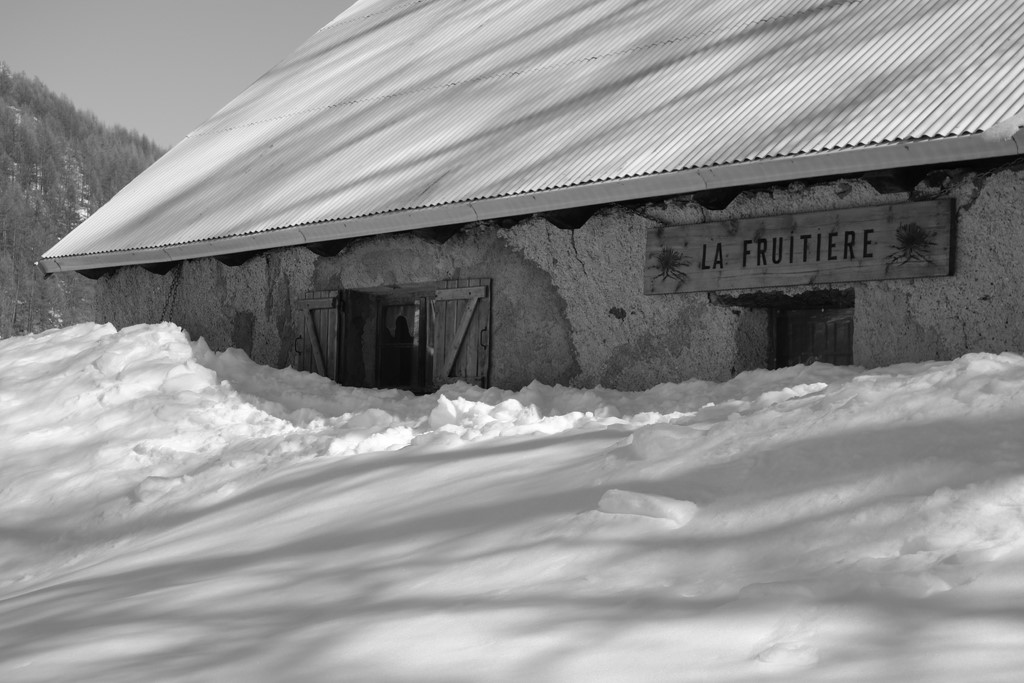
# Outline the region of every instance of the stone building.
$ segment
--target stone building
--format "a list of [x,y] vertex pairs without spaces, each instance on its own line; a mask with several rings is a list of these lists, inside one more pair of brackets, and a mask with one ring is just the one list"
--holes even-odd
[[745,370],[816,361],[872,366],[954,357],[970,351],[1024,351],[1024,4],[1009,0],[727,0],[711,3],[653,0],[465,2],[364,0],[351,7],[204,124],[40,259],[45,273],[76,270],[98,279],[98,315],[118,326],[171,319],[215,348],[240,347],[261,363],[317,371],[347,384],[428,390],[457,379],[514,389],[530,382],[637,389],[693,377],[719,381]]

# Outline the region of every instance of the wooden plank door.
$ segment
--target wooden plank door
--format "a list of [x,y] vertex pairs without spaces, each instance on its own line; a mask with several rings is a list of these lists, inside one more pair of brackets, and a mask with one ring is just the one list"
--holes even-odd
[[340,351],[342,342],[341,305],[340,291],[334,290],[318,290],[306,293],[296,303],[296,308],[302,312],[304,322],[302,336],[296,340],[296,369],[316,373],[337,381],[341,380],[341,356]]
[[490,362],[491,279],[463,279],[447,281],[436,290],[433,302],[432,328],[433,345],[433,382],[437,386],[461,380],[473,384],[488,387]]

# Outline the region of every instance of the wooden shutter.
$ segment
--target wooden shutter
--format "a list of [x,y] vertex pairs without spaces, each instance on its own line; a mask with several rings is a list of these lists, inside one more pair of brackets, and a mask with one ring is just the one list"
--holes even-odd
[[466,279],[445,282],[436,292],[432,302],[433,352],[433,382],[438,386],[459,380],[486,387],[488,383],[490,360],[491,279]]
[[336,290],[310,291],[296,302],[296,308],[302,312],[304,322],[302,336],[296,340],[296,369],[316,373],[340,382],[341,376],[340,358],[341,338],[341,303],[340,292]]

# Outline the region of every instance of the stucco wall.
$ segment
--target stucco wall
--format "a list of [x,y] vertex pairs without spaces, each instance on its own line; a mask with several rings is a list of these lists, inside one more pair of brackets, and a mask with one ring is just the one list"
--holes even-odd
[[[515,388],[537,379],[546,383],[638,389],[693,377],[720,381],[744,370],[766,366],[771,343],[766,309],[719,305],[707,292],[646,296],[641,287],[647,227],[894,203],[944,194],[958,201],[955,277],[852,283],[856,304],[854,362],[865,366],[954,357],[968,351],[1022,350],[1024,288],[1018,264],[1024,260],[1024,171],[1005,170],[988,175],[960,174],[939,188],[924,183],[913,192],[879,193],[863,180],[842,180],[805,185],[800,183],[743,193],[717,212],[682,199],[600,211],[578,230],[561,230],[538,216],[504,228],[486,223],[470,226],[442,244],[407,233],[357,241],[336,257],[318,257],[304,248],[277,250],[231,268],[211,259],[184,263],[173,272],[158,276],[137,268],[125,268],[100,280],[97,298],[100,318],[120,326],[169,318],[216,348],[241,347],[261,363],[286,365],[301,321],[289,303],[306,290],[318,289],[357,289],[450,279],[486,277],[492,279],[492,385]],[[793,295],[813,288],[793,287],[768,290]]]
[[[950,359],[972,351],[1024,352],[1024,170],[1007,170],[987,176],[967,174],[943,190],[956,199],[958,209],[954,277],[862,283],[856,288],[855,354],[858,364],[870,367],[902,362]],[[922,188],[922,192],[935,193],[934,189]]]
[[149,323],[167,320],[180,324],[194,339],[202,337],[216,350],[232,347],[242,349],[259,362],[280,367],[289,364],[293,338],[298,334],[294,329],[291,301],[308,288],[316,258],[310,251],[297,249],[271,252],[252,259],[237,267],[228,267],[213,259],[205,259],[183,262],[169,273],[157,275],[138,267],[122,268],[98,281],[97,319],[121,327],[138,323]]
[[[647,226],[655,223],[651,218],[633,211],[616,208],[597,214],[577,231],[562,230],[539,218],[499,232],[501,238],[550,277],[564,305],[580,367],[573,383],[585,386],[598,385],[624,389],[641,389],[661,382],[678,381],[695,376],[722,380],[742,370],[765,366],[764,350],[767,334],[767,319],[764,312],[708,305],[707,293],[653,298],[642,291]],[[737,340],[758,336],[757,329],[764,338],[740,345]]]

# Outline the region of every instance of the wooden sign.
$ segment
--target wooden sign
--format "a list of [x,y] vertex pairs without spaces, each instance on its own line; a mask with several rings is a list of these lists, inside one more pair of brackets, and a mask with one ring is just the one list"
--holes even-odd
[[644,289],[649,294],[708,291],[886,279],[944,276],[951,273],[951,241],[954,207],[952,199],[937,200],[689,225],[655,227],[648,230]]

